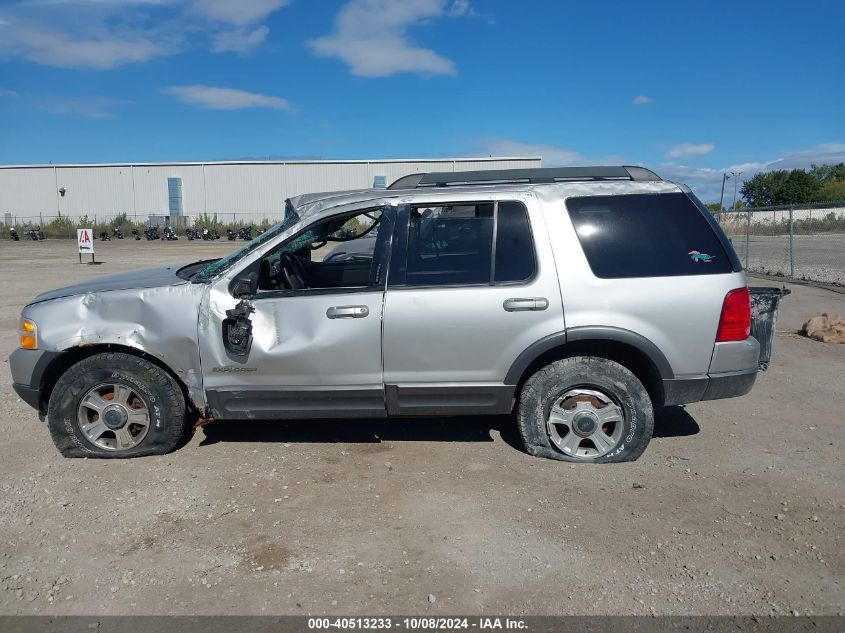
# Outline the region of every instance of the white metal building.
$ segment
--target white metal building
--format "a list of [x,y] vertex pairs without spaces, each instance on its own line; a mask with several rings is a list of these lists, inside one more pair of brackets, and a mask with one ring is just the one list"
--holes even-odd
[[509,157],[483,158],[317,161],[240,161],[173,163],[30,165],[0,166],[0,216],[19,222],[38,221],[46,222],[59,214],[74,220],[86,214],[89,219],[105,219],[122,213],[144,222],[148,216],[197,216],[204,213],[217,214],[224,220],[258,221],[266,217],[275,220],[281,217],[285,198],[303,193],[367,188],[387,185],[404,175],[421,172],[541,167],[541,158]]

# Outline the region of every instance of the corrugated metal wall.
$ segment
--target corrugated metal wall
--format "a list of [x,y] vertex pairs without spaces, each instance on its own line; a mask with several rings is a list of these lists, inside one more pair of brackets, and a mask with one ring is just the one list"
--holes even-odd
[[280,218],[285,198],[303,193],[370,188],[376,175],[384,176],[387,184],[405,175],[420,172],[541,167],[540,158],[490,158],[429,160],[251,162],[112,165],[0,166],[0,217],[7,212],[17,219],[55,217],[57,213],[75,219],[81,216],[104,218],[123,213],[145,220],[148,215],[168,215],[167,178],[182,178],[183,213],[188,217],[208,213],[245,221]]

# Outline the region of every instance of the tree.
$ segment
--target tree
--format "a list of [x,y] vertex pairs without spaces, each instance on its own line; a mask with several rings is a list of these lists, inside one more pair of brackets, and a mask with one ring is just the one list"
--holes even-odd
[[777,205],[799,204],[819,201],[823,197],[822,184],[817,176],[800,169],[794,169],[759,173],[744,182],[741,192],[748,206],[755,207]]
[[800,204],[820,201],[822,197],[822,184],[812,175],[801,169],[794,169],[788,173],[782,187],[778,192],[776,204]]
[[835,165],[827,164],[818,165],[812,164],[809,173],[820,182],[823,186],[830,182],[842,181],[845,180],[845,163],[840,163]]
[[752,207],[767,206],[775,204],[776,192],[781,186],[787,172],[783,171],[773,171],[771,172],[760,172],[744,182],[741,190],[741,194],[747,205]]
[[708,210],[712,213],[718,213],[721,211],[719,203],[709,203],[705,205]]
[[838,201],[845,200],[845,178],[838,180],[831,180],[825,183],[823,189],[823,199],[826,201]]

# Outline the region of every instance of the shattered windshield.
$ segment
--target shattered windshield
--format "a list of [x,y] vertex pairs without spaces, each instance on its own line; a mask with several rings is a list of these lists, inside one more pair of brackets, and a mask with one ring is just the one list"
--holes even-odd
[[228,269],[238,261],[264,244],[273,239],[301,220],[299,216],[293,209],[288,209],[285,219],[281,222],[266,231],[229,255],[212,263],[198,272],[192,279],[193,282],[202,283],[223,272]]

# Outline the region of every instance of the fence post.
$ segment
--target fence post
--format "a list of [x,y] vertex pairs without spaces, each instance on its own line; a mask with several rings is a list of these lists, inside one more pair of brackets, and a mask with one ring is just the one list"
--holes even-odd
[[794,223],[793,208],[789,208],[789,247],[790,269],[790,277],[795,279],[794,256]]
[[745,269],[748,270],[749,262],[750,236],[751,217],[751,213],[750,208],[747,212],[746,234],[745,247]]

